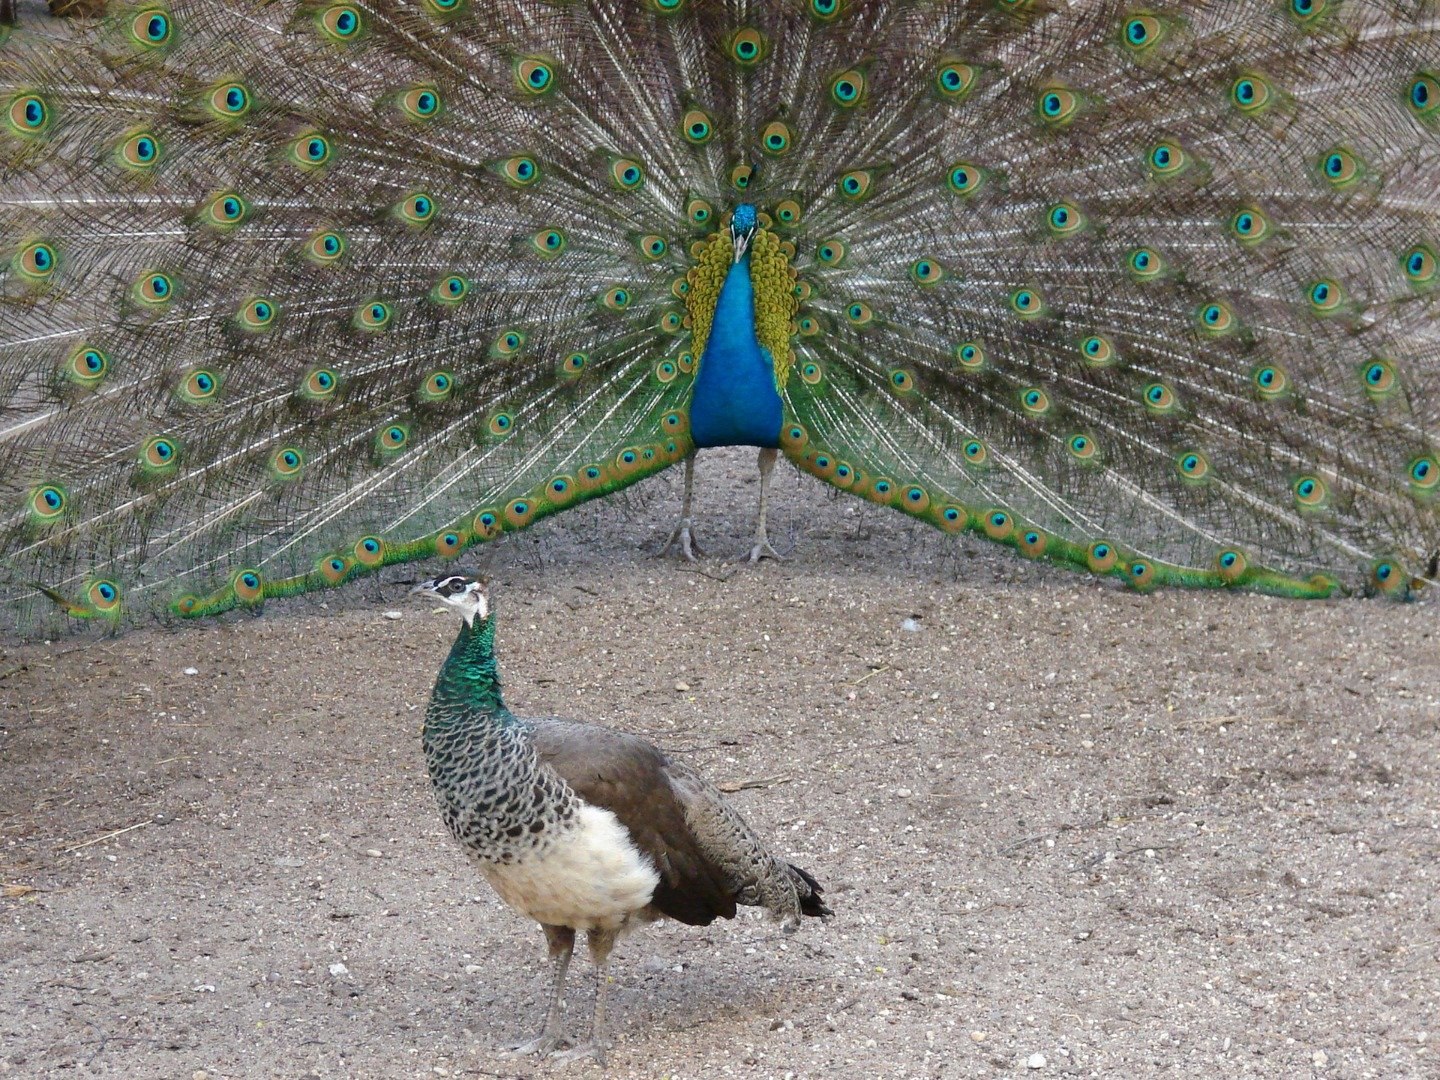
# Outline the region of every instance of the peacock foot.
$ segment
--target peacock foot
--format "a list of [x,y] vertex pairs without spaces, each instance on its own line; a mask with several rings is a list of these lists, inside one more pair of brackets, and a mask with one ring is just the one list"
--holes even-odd
[[564,1036],[545,1030],[534,1038],[506,1046],[502,1049],[506,1056],[517,1057],[532,1055],[548,1056],[556,1053],[561,1047],[569,1044],[570,1040]]
[[663,557],[669,554],[672,549],[677,549],[681,557],[688,562],[696,562],[704,553],[694,535],[690,518],[684,516],[677,524],[657,556]]
[[601,1043],[593,1041],[588,1041],[563,1052],[553,1054],[551,1060],[561,1064],[568,1064],[588,1058],[593,1060],[602,1070],[607,1065],[605,1049]]
[[785,556],[780,555],[773,547],[765,535],[759,535],[749,553],[748,560],[752,564],[757,563],[766,558],[770,558],[780,561],[785,561]]

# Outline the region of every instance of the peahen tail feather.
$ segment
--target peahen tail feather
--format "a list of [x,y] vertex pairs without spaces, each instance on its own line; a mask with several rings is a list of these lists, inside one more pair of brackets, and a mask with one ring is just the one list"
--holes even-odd
[[1260,0],[1222,4],[795,0],[722,4],[703,0],[439,0],[345,3],[114,2],[97,24],[21,26],[0,45],[0,570],[0,603],[27,632],[76,614],[122,623],[155,611],[194,616],[336,585],[390,563],[451,555],[670,466],[690,452],[689,405],[732,208],[748,200],[763,212],[751,255],[757,340],[775,359],[786,455],[824,480],[952,531],[985,536],[1031,556],[1150,585],[1242,585],[1295,596],[1358,588],[1405,595],[1440,552],[1440,330],[1436,317],[1439,13],[1425,0]]

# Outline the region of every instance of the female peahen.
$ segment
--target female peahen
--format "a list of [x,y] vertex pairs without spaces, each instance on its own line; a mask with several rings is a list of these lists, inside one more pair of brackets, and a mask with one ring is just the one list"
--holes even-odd
[[759,446],[766,478],[776,452],[828,483],[953,532],[987,537],[1026,556],[1150,585],[1241,586],[1301,597],[1359,588],[1402,596],[1435,573],[1440,531],[1440,332],[1436,323],[1440,70],[1435,7],[1421,0],[1260,0],[1062,4],[1046,0],[424,0],[379,4],[159,0],[122,5],[82,31],[53,22],[16,29],[0,48],[0,413],[1,601],[27,629],[51,607],[117,621],[150,610],[197,616],[336,585],[388,564],[454,554],[726,443]]
[[565,980],[577,931],[585,932],[598,972],[591,1041],[573,1052],[604,1060],[603,997],[609,953],[621,932],[665,916],[698,927],[736,914],[737,905],[762,906],[790,932],[804,916],[829,916],[818,882],[807,872],[773,856],[714,786],[641,739],[583,722],[518,719],[503,704],[494,648],[495,619],[483,582],[452,574],[423,582],[411,591],[439,599],[462,615],[461,631],[441,671],[424,721],[423,742],[431,779],[446,825],[507,904],[542,924],[554,964],[554,989],[543,1030],[520,1050],[550,1053],[566,1041],[560,1029]]

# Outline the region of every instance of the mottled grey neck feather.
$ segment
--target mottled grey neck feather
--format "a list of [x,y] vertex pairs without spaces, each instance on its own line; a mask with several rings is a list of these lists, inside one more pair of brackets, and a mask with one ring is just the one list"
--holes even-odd
[[494,615],[463,626],[438,678],[425,719],[422,740],[432,783],[446,826],[477,860],[492,863],[511,863],[542,852],[571,819],[579,805],[574,793],[552,771],[541,769],[529,733],[529,724],[510,713],[503,703],[493,645]]

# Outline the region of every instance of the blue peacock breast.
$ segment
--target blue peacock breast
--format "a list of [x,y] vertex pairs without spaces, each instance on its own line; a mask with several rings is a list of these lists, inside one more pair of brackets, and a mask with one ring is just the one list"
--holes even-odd
[[729,267],[716,305],[713,321],[701,356],[690,408],[691,435],[697,448],[736,445],[778,448],[783,405],[776,386],[773,355],[759,343],[756,332],[755,301],[748,254]]

